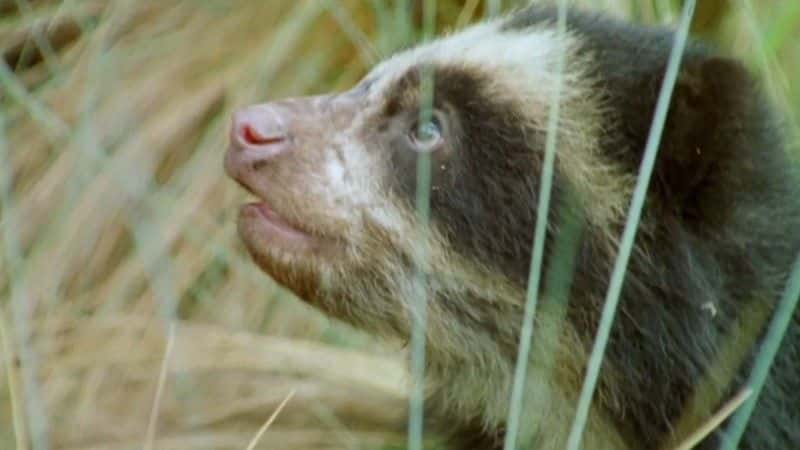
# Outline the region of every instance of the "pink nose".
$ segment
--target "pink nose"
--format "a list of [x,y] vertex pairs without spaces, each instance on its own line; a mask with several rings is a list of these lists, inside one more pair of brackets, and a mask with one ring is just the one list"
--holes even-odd
[[268,158],[281,153],[289,148],[289,136],[285,120],[277,109],[269,105],[258,105],[245,108],[234,114],[231,132],[231,143],[234,148],[261,158]]

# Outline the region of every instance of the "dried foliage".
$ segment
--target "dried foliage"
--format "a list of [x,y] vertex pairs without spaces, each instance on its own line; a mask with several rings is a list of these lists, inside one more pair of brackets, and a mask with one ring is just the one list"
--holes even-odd
[[[401,441],[405,416],[402,368],[397,359],[377,357],[298,340],[229,332],[214,326],[181,323],[176,326],[173,348],[167,361],[167,382],[157,408],[156,448],[197,449],[244,449],[259,427],[291,391],[296,392],[263,440],[261,448],[313,449],[372,448],[376,445]],[[38,325],[34,350],[42,362],[39,368],[46,381],[42,386],[45,410],[54,421],[51,438],[57,449],[142,449],[144,432],[153,409],[156,384],[165,353],[167,332],[163,325],[142,317],[118,315],[100,319],[51,319]]]
[[[221,165],[231,110],[259,99],[343,87],[353,82],[365,67],[351,36],[342,33],[329,1],[122,1],[23,2],[5,7],[0,37],[5,65],[2,69],[3,175],[7,180],[3,213],[7,249],[0,289],[4,293],[10,336],[26,369],[18,371],[20,392],[35,377],[36,394],[18,395],[29,410],[41,414],[50,448],[142,448],[164,350],[166,322],[175,316],[191,322],[180,326],[158,415],[155,448],[242,449],[290,390],[297,392],[264,437],[259,448],[372,448],[401,439],[405,417],[401,360],[337,347],[370,347],[354,331],[328,321],[285,294],[249,262],[234,233],[235,214],[244,194],[222,174]],[[0,396],[0,448],[13,446],[6,387]],[[350,4],[335,4],[354,30],[369,30],[371,21]]]

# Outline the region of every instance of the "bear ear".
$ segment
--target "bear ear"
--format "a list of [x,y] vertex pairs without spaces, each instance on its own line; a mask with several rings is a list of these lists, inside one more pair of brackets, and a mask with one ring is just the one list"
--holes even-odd
[[705,116],[711,115],[711,118],[718,118],[741,109],[754,100],[754,83],[750,74],[742,64],[732,59],[717,57],[692,59],[684,62],[678,78],[673,96],[673,108],[676,116],[680,114],[699,114]]
[[752,133],[761,134],[761,128],[752,128],[765,119],[755,117],[761,103],[761,98],[749,73],[741,64],[733,60],[719,57],[695,57],[684,61],[674,91],[661,143],[653,180],[653,188],[662,198],[664,206],[675,210],[681,215],[691,213],[690,209],[703,199],[697,197],[719,182],[718,169],[725,159],[746,157],[741,152],[745,141],[752,140]]

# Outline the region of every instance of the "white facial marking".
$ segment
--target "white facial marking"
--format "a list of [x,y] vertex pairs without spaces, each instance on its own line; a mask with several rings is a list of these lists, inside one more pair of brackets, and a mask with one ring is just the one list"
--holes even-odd
[[581,44],[579,37],[568,33],[560,37],[554,26],[546,24],[517,30],[503,30],[503,21],[493,21],[480,24],[395,56],[377,66],[370,75],[377,80],[370,95],[374,102],[384,97],[394,81],[418,65],[429,63],[438,66],[462,68],[474,73],[486,75],[487,84],[482,93],[503,102],[516,105],[521,114],[519,121],[535,129],[546,131],[547,115],[552,98],[556,91],[559,74],[557,68],[558,57],[563,53],[566,57],[560,101],[561,107],[558,130],[557,164],[579,193],[589,220],[604,228],[624,214],[633,183],[622,169],[597,152],[597,138],[602,131],[603,117],[600,94],[593,86],[589,70],[593,63],[591,54],[579,51]]
[[327,180],[331,185],[332,188],[335,189],[342,186],[344,181],[345,168],[342,163],[338,158],[329,158],[325,166],[325,172],[327,176]]
[[514,93],[516,99],[530,99],[540,106],[545,104],[554,90],[557,79],[555,65],[560,52],[570,53],[578,44],[572,36],[559,37],[555,29],[542,27],[522,30],[501,30],[502,22],[494,21],[477,25],[455,34],[399,54],[377,66],[371,73],[379,79],[372,91],[372,96],[380,96],[390,83],[413,67],[425,63],[456,67],[475,68],[491,75],[490,81],[498,86],[497,93]]

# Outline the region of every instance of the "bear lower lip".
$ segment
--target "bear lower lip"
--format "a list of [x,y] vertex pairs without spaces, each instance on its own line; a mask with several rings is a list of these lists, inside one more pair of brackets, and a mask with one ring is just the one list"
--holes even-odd
[[287,250],[293,250],[297,251],[308,250],[312,249],[313,239],[311,235],[292,226],[264,202],[258,202],[244,205],[241,210],[241,219],[244,221],[249,233],[256,233],[260,239],[269,245],[274,245]]

